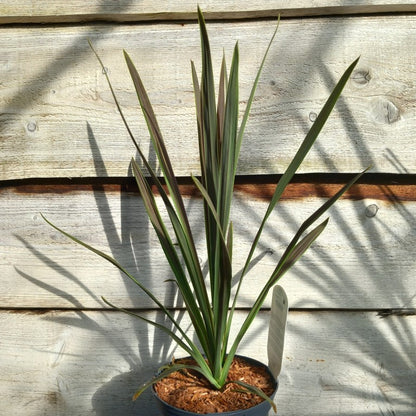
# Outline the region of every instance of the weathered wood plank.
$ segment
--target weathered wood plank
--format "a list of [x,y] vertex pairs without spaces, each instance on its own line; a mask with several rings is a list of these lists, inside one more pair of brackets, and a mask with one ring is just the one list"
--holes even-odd
[[[168,339],[134,319],[118,313],[90,312],[83,311],[35,313],[1,311],[0,316],[0,391],[3,413],[29,416],[48,415],[52,416],[84,415],[117,416],[142,415],[155,416],[159,414],[149,393],[134,404],[130,399],[136,387],[152,375],[160,363],[169,360],[174,350]],[[290,416],[350,416],[387,415],[414,416],[416,401],[416,380],[414,372],[416,365],[416,316],[379,318],[375,313],[293,312],[289,315],[283,367],[276,400],[280,414]],[[267,363],[266,344],[268,313],[261,313],[240,350],[240,354],[251,355]],[[243,316],[240,312],[236,315],[236,327],[241,324]],[[148,318],[164,320],[155,313],[147,313]]]
[[[119,192],[116,186],[105,188],[75,187],[20,187],[3,189],[0,193],[0,226],[1,242],[0,273],[2,280],[0,287],[0,307],[61,307],[90,308],[103,307],[100,297],[104,295],[120,306],[152,307],[147,298],[129,283],[122,279],[114,267],[60,235],[42,221],[39,211],[64,229],[100,249],[112,254],[169,305],[174,305],[176,297],[174,286],[164,282],[171,274],[136,193]],[[349,199],[340,200],[330,213],[332,219],[328,227],[311,250],[282,281],[294,307],[345,308],[399,308],[416,306],[416,282],[414,276],[416,261],[416,238],[415,229],[416,207],[414,187],[364,185],[356,188]],[[303,184],[293,186],[278,210],[271,216],[268,230],[264,234],[256,256],[258,263],[247,277],[240,304],[249,307],[261,285],[268,278],[284,248],[302,221],[315,210],[324,199],[313,197],[316,193],[327,196],[328,189],[306,187],[301,192],[295,190]],[[267,198],[254,198],[241,187],[237,193],[233,215],[235,235],[234,268],[236,273],[241,269],[267,204]],[[203,238],[201,200],[185,198],[191,221],[194,228],[201,261],[205,261]]]
[[[148,141],[143,121],[137,119],[136,97],[121,57],[121,48],[126,47],[139,67],[152,99],[178,174],[187,175],[198,170],[194,108],[189,61],[199,57],[199,35],[195,24],[171,25],[106,26],[2,28],[0,67],[2,82],[0,101],[0,150],[2,154],[0,180],[34,177],[124,176],[133,151],[116,111],[103,75],[87,45],[87,37],[92,39],[108,67],[122,105],[146,153]],[[351,61],[361,54],[361,61],[345,91],[337,110],[323,132],[318,144],[302,168],[302,172],[353,172],[372,164],[375,172],[416,173],[416,166],[412,149],[416,122],[415,87],[416,17],[412,15],[337,19],[331,18],[283,21],[263,74],[243,145],[239,174],[281,173],[328,95],[329,89]],[[217,67],[224,47],[230,53],[235,39],[239,38],[241,56],[242,102],[248,97],[249,87],[275,23],[269,21],[209,24]]]
[[[50,0],[33,3],[33,1],[23,0],[18,1],[4,0],[0,6],[0,24],[15,23],[56,23],[79,22],[102,20],[125,22],[135,21],[196,19],[195,2],[191,0],[183,0],[179,2],[170,0],[164,0],[153,2],[149,0],[135,1],[127,0],[115,2],[111,0],[100,1],[96,0],[87,2],[79,0],[69,2]],[[289,2],[282,0],[270,0],[263,4],[250,0],[242,0],[237,3],[231,0],[215,1],[209,0],[198,2],[208,19],[254,18],[275,16],[280,13],[282,17],[290,17],[347,14],[370,13],[415,12],[416,6],[412,0],[369,0],[364,2],[357,0],[318,0],[313,2],[302,0],[293,0]]]

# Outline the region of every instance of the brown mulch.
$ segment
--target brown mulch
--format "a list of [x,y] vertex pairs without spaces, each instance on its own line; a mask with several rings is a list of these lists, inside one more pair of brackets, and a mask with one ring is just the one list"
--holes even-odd
[[[172,406],[188,411],[201,414],[227,412],[242,409],[247,409],[256,405],[264,400],[256,395],[239,391],[241,387],[233,383],[228,384],[220,391],[211,388],[206,379],[197,372],[186,370],[182,370],[171,374],[154,385],[154,389],[160,398]],[[262,389],[269,396],[274,392],[274,382],[265,368],[256,366],[246,361],[240,357],[235,357],[230,369],[228,380],[239,380]],[[183,359],[176,362],[194,363],[192,359]]]

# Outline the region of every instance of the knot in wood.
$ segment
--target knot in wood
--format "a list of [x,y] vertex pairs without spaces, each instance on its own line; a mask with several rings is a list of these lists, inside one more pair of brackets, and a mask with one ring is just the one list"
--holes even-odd
[[311,122],[315,122],[318,116],[317,113],[316,113],[312,111],[309,114],[309,119]]
[[365,211],[365,215],[370,218],[373,217],[375,217],[379,209],[379,208],[376,204],[372,204],[367,206]]
[[26,127],[29,132],[35,132],[37,129],[37,123],[33,121],[29,121],[31,122],[28,122]]
[[400,119],[400,111],[398,107],[391,101],[387,99],[379,99],[374,100],[371,106],[373,116],[376,121],[383,123],[392,124],[396,122]]
[[351,76],[351,80],[356,84],[360,86],[362,86],[367,85],[370,81],[372,77],[369,70],[365,69],[358,69],[353,72]]

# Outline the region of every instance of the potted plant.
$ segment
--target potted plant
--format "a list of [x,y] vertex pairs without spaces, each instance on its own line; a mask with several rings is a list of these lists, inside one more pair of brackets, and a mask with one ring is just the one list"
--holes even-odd
[[[138,317],[168,334],[190,357],[165,364],[155,377],[139,388],[134,397],[138,397],[145,389],[153,385],[154,391],[162,397],[162,404],[169,400],[169,394],[163,396],[161,392],[173,388],[175,398],[186,389],[177,385],[180,381],[196,386],[207,395],[208,391],[219,397],[231,394],[230,408],[214,405],[196,409],[167,404],[163,411],[166,415],[185,415],[203,413],[233,415],[265,415],[273,404],[272,397],[278,385],[265,366],[261,367],[250,359],[237,356],[238,347],[270,291],[284,274],[304,253],[327,225],[328,218],[315,227],[311,227],[339,197],[352,186],[364,172],[358,174],[305,220],[287,247],[265,285],[259,292],[235,338],[231,337],[234,315],[241,288],[266,222],[285,189],[318,136],[357,62],[353,62],[340,79],[286,170],[279,180],[270,203],[251,246],[234,295],[231,290],[233,271],[232,265],[233,227],[230,217],[238,158],[244,130],[262,68],[276,31],[271,39],[255,79],[240,125],[239,120],[239,51],[236,43],[229,72],[223,59],[219,80],[219,91],[216,97],[209,41],[203,14],[198,8],[198,19],[201,37],[202,63],[201,82],[192,62],[192,75],[196,106],[201,177],[191,177],[203,200],[208,275],[204,275],[180,190],[151,104],[139,74],[128,54],[124,52],[125,57],[163,176],[163,180],[158,177],[141,150],[127,123],[105,71],[116,105],[140,157],[140,163],[132,158],[131,165],[146,210],[174,275],[174,279],[192,323],[199,345],[194,342],[167,308],[138,280],[113,258],[70,235],[44,218],[54,228],[116,266],[142,290],[163,311],[174,327],[174,331],[139,314],[119,308],[105,299],[106,303],[112,307]],[[161,197],[173,231],[169,232],[157,205],[151,184]],[[250,381],[249,374],[242,379],[238,371],[257,372],[254,379],[261,379],[260,385]],[[252,409],[238,412],[239,407]]]

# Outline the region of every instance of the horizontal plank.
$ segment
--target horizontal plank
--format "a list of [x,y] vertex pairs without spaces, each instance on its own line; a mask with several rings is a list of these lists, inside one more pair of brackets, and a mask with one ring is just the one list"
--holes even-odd
[[[0,392],[2,399],[2,411],[6,414],[36,416],[40,414],[57,416],[78,415],[126,416],[140,414],[155,416],[159,414],[149,391],[134,404],[131,397],[136,388],[153,374],[160,364],[181,353],[173,348],[169,339],[137,320],[118,313],[82,311],[36,313],[0,311]],[[414,374],[416,363],[416,316],[380,318],[374,313],[304,312],[290,312],[288,322],[282,372],[279,379],[279,387],[276,398],[279,414],[298,416],[360,416],[393,414],[403,416],[413,416],[416,402],[416,381]],[[239,353],[267,362],[266,349],[268,313],[261,313],[241,346]],[[144,316],[163,322],[163,318],[153,311]],[[244,315],[239,311],[235,321],[236,329],[241,323]],[[188,320],[183,316],[183,325],[187,328]]]
[[[124,64],[121,49],[126,47],[139,67],[153,103],[178,176],[198,172],[196,129],[189,60],[199,58],[199,36],[196,24],[188,24],[58,27],[2,28],[0,68],[2,73],[2,93],[0,97],[0,150],[2,154],[1,180],[29,178],[104,176],[125,176],[128,172],[128,163],[134,152],[116,111],[103,74],[87,44],[87,38],[91,38],[105,62],[126,115],[146,154],[153,160],[154,156],[148,145],[144,122],[138,115],[136,98]],[[353,172],[373,164],[373,172],[400,173],[416,173],[416,167],[412,150],[416,127],[415,76],[416,16],[397,15],[354,18],[293,19],[283,21],[263,73],[249,122],[240,160],[239,173],[248,175],[282,173],[323,104],[336,80],[357,56],[361,55],[360,62],[344,92],[343,97],[315,147],[301,168],[301,172]],[[273,21],[209,23],[216,68],[219,67],[223,46],[229,55],[238,37],[241,53],[241,100],[244,105],[257,68],[275,25]],[[374,38],[380,47],[374,48]]]
[[[88,190],[84,187],[46,187],[42,193],[41,188],[13,187],[3,189],[0,193],[0,224],[1,242],[0,273],[2,280],[0,287],[0,307],[42,307],[99,308],[103,307],[100,297],[105,296],[120,306],[145,308],[154,306],[134,285],[126,281],[113,266],[57,233],[42,220],[38,213],[42,212],[59,226],[99,249],[111,254],[168,305],[174,305],[177,300],[174,286],[165,282],[171,273],[145,214],[137,193],[121,191],[115,186],[101,188],[97,185]],[[414,186],[361,185],[355,188],[348,198],[342,199],[330,211],[331,220],[323,235],[315,242],[311,250],[282,281],[294,308],[342,308],[375,309],[416,307],[416,283],[414,277],[416,262],[416,237],[414,230],[416,207]],[[303,184],[296,184],[271,216],[255,256],[255,266],[246,277],[239,304],[249,308],[261,286],[272,272],[282,252],[299,225],[325,200],[329,193],[319,185],[296,191]],[[235,240],[234,257],[234,270],[237,275],[242,268],[252,240],[267,206],[269,196],[255,197],[249,188],[240,187],[237,192],[233,211]],[[201,199],[184,197],[202,263],[206,261],[203,237]],[[330,185],[331,193],[335,192],[335,185]]]
[[[190,0],[183,0],[179,2],[168,0],[153,2],[149,0],[115,2],[111,0],[96,0],[86,3],[81,0],[77,0],[69,2],[50,0],[39,2],[33,8],[33,3],[27,0],[14,1],[8,0],[3,0],[0,9],[0,24],[21,23],[61,23],[103,20],[122,22],[158,20],[181,20],[196,19],[195,2]],[[230,0],[219,1],[219,0],[198,2],[208,19],[223,19],[273,17],[280,13],[282,17],[289,17],[367,13],[416,12],[416,6],[412,0],[369,0],[364,2],[355,0],[317,0],[313,2],[302,0],[293,0],[289,3],[283,0],[270,0],[263,4],[250,0],[242,0],[237,3]]]

